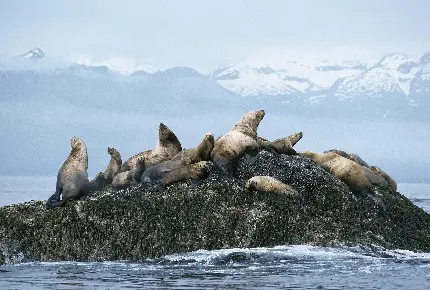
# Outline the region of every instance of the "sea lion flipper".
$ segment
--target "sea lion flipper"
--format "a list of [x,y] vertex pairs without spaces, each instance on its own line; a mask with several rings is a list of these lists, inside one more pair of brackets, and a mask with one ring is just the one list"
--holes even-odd
[[55,208],[60,207],[64,204],[64,201],[59,198],[60,197],[57,198],[58,195],[56,191],[47,201],[46,203],[46,207],[47,209],[51,209]]

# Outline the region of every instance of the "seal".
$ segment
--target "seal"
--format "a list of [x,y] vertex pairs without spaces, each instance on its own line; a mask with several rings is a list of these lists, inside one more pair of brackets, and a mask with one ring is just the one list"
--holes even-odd
[[245,190],[249,191],[254,190],[260,191],[268,193],[274,193],[282,195],[286,197],[295,199],[300,196],[298,192],[291,186],[282,182],[275,178],[270,176],[254,176],[247,181],[245,185]]
[[189,164],[196,163],[202,161],[209,161],[211,157],[211,153],[214,147],[214,136],[211,132],[207,132],[203,137],[201,141],[195,148],[182,150],[182,151],[174,156],[171,160],[173,161],[186,159],[191,163]]
[[370,169],[380,176],[381,177],[388,183],[389,187],[393,192],[397,192],[397,182],[386,173],[380,168],[376,166],[370,166]]
[[106,180],[106,184],[111,184],[113,179],[115,175],[119,173],[122,165],[122,161],[120,153],[114,148],[108,147],[108,152],[111,158],[110,161],[103,174]]
[[347,185],[354,194],[362,195],[370,193],[373,193],[373,189],[372,185],[366,176],[363,170],[361,165],[347,158],[341,156],[333,152],[321,153],[323,154],[307,151],[300,154],[307,157],[316,163],[322,165],[326,169],[332,174],[338,178]]
[[357,163],[362,166],[369,167],[369,166],[361,157],[354,153],[349,153],[342,150],[336,149],[331,149],[327,151],[324,151],[324,153],[331,152],[333,152],[341,156],[351,160]]
[[303,135],[302,132],[298,132],[293,134],[286,137],[277,139],[271,142],[268,140],[262,137],[257,137],[257,142],[258,144],[260,149],[263,149],[269,151],[273,151],[279,154],[294,155],[296,154],[296,152],[293,148],[294,145],[301,139]]
[[259,147],[257,140],[257,128],[265,114],[264,110],[256,110],[246,113],[233,128],[229,132],[218,139],[215,144],[211,154],[211,158],[216,166],[225,173],[229,173],[232,171],[232,167],[238,158],[248,153],[255,153],[258,151]]
[[129,186],[139,183],[141,179],[142,173],[144,172],[145,168],[145,161],[144,157],[139,157],[134,168],[132,170],[121,172],[115,175],[112,182],[112,187],[119,189],[128,187]]
[[202,179],[208,176],[209,172],[209,167],[212,162],[208,161],[201,161],[196,163],[185,166],[179,168],[166,173],[163,177],[162,184],[166,186],[170,185],[176,182],[192,179],[193,180]]
[[49,198],[46,204],[47,208],[51,208],[63,206],[68,200],[77,199],[87,194],[89,190],[88,169],[88,157],[87,148],[84,142],[80,139],[74,136],[71,140],[71,151],[68,157],[61,167],[57,175],[56,190],[54,194]]
[[133,170],[136,166],[138,158],[143,157],[145,160],[145,169],[153,165],[164,161],[169,160],[182,150],[181,144],[176,136],[167,126],[160,122],[159,129],[159,139],[157,144],[154,149],[141,152],[129,158],[121,167],[120,172],[123,172]]

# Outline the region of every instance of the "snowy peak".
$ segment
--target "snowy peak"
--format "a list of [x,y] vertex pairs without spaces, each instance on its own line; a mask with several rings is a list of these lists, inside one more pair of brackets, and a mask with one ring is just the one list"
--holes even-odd
[[312,63],[309,59],[304,59],[303,62],[287,57],[272,58],[268,55],[266,60],[263,55],[257,55],[238,64],[223,69],[219,69],[208,76],[217,81],[226,88],[244,96],[277,95],[305,94],[329,89],[338,79],[359,73],[367,69],[367,64],[352,61],[340,62],[316,61]]
[[[376,63],[365,62],[352,60],[342,61],[332,61],[317,59],[312,57],[299,59],[287,54],[279,56],[258,54],[238,64],[214,71],[209,77],[215,80],[222,86],[242,96],[283,96],[300,95],[314,99],[316,95],[325,95],[327,91],[341,99],[349,99],[360,96],[375,97],[393,93],[408,96],[411,92],[411,82],[417,78],[427,78],[424,68],[430,61],[430,52],[417,59],[404,54],[390,54],[385,56]],[[414,86],[419,86],[415,81]]]
[[342,100],[348,99],[352,100],[358,98],[366,97],[375,98],[381,98],[388,93],[392,94],[393,93],[403,94],[403,91],[398,84],[384,68],[380,67],[375,67],[357,75],[351,76],[343,79],[339,81],[335,89],[335,96]]
[[38,60],[42,59],[45,55],[45,53],[39,48],[35,48],[20,56],[33,60]]

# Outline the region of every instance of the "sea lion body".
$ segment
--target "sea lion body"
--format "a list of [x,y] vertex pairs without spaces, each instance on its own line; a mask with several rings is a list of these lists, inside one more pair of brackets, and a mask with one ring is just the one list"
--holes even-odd
[[158,183],[162,182],[164,175],[167,173],[177,169],[188,165],[191,164],[190,160],[182,159],[176,160],[171,160],[160,162],[162,163],[155,164],[150,167],[144,171],[141,178],[141,182],[144,183]]
[[111,184],[113,179],[115,175],[119,173],[122,165],[122,161],[120,153],[114,148],[108,147],[108,152],[111,157],[110,161],[108,165],[103,173],[104,176],[107,184]]
[[212,150],[214,146],[214,137],[212,133],[208,132],[204,136],[202,140],[195,148],[189,149],[185,149],[178,153],[170,160],[164,161],[160,163],[153,165],[144,171],[141,180],[144,183],[158,183],[163,181],[163,177],[167,173],[186,166],[202,161],[206,161],[210,159],[210,155]]
[[49,208],[58,207],[64,205],[68,200],[77,199],[87,194],[89,190],[88,169],[88,155],[85,143],[80,138],[73,137],[71,140],[71,145],[72,149],[68,157],[61,167],[57,175],[56,191],[48,200],[46,206]]
[[137,159],[137,161],[136,166],[131,170],[121,172],[115,175],[112,182],[112,186],[115,188],[123,188],[139,183],[141,179],[142,174],[145,170],[145,158],[141,157]]
[[397,190],[397,182],[386,173],[380,168],[376,166],[370,166],[370,169],[383,178],[388,184],[390,189],[394,192],[398,191]]
[[364,166],[362,166],[363,171],[365,175],[368,179],[370,183],[378,187],[385,188],[389,187],[388,186],[388,182],[376,172],[369,168]]
[[193,180],[205,178],[208,174],[208,170],[209,166],[212,162],[208,161],[201,161],[196,163],[181,167],[171,171],[164,174],[162,182],[165,187],[173,183],[177,182],[191,179]]
[[103,172],[99,172],[90,182],[89,180],[89,191],[94,191],[103,189],[104,187],[108,185],[107,181]]
[[366,176],[363,170],[361,165],[347,158],[341,156],[333,152],[323,153],[321,154],[307,151],[301,154],[308,157],[318,164],[322,165],[322,166],[327,168],[329,172],[338,178],[346,184],[351,190],[355,194],[362,194],[373,193],[373,189],[372,185]]
[[276,139],[272,142],[262,137],[257,137],[257,142],[259,146],[260,149],[263,149],[269,151],[274,151],[279,154],[294,155],[296,154],[296,152],[293,148],[294,145],[301,139],[303,135],[302,132],[298,132],[283,138]]
[[257,141],[257,127],[263,118],[265,113],[263,109],[258,111],[252,111],[245,114],[242,118],[231,130],[216,141],[211,154],[211,157],[215,165],[224,172],[231,172],[232,167],[238,158],[249,152],[256,152],[259,148]]
[[369,167],[368,163],[367,163],[358,155],[354,153],[349,153],[342,150],[336,149],[331,149],[327,151],[324,151],[324,153],[333,152],[341,156],[351,160],[357,163],[362,166]]
[[159,131],[159,141],[154,149],[145,151],[137,154],[129,158],[121,167],[120,172],[123,172],[133,170],[136,166],[138,158],[144,157],[145,161],[145,168],[148,168],[153,165],[164,161],[169,160],[182,150],[181,144],[176,136],[167,126],[160,122]]
[[295,198],[299,197],[299,193],[291,186],[282,182],[277,179],[273,177],[267,176],[254,176],[247,181],[245,185],[245,190],[256,190],[269,193],[274,193],[283,195],[290,198]]
[[189,149],[185,149],[175,155],[171,160],[174,161],[184,159],[190,160],[190,164],[195,163],[202,161],[206,161],[210,160],[211,156],[211,153],[214,147],[214,143],[215,143],[213,134],[209,132],[204,135],[204,136],[202,140],[195,148]]

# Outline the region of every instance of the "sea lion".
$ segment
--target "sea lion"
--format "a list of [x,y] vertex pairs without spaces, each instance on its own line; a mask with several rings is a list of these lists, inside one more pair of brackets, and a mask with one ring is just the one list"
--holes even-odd
[[185,149],[175,155],[171,160],[174,161],[184,159],[190,160],[190,164],[195,163],[202,161],[206,161],[210,160],[212,151],[214,147],[214,143],[215,143],[213,134],[210,131],[203,136],[203,138],[201,141],[195,148],[189,149]]
[[262,137],[258,136],[257,138],[257,142],[259,146],[260,149],[263,149],[269,151],[273,151],[279,154],[294,155],[296,154],[296,152],[293,148],[294,145],[301,139],[303,135],[302,132],[298,132],[283,138],[280,138],[273,141],[272,142]]
[[293,146],[299,141],[300,141],[303,136],[302,132],[298,132],[293,134],[286,137],[277,139],[271,142],[271,146],[277,153],[281,154],[285,154],[289,155],[296,154],[295,149],[294,151]]
[[153,165],[164,161],[169,160],[182,150],[181,144],[176,136],[167,126],[160,122],[159,129],[159,141],[154,149],[145,151],[137,154],[129,158],[121,167],[120,172],[123,172],[133,170],[136,166],[138,158],[143,157],[145,160],[145,169]]
[[94,191],[103,189],[108,184],[106,180],[105,176],[103,172],[99,172],[90,182],[89,180],[89,191]]
[[112,186],[116,188],[123,188],[139,183],[141,179],[142,173],[144,172],[145,168],[145,158],[143,157],[138,157],[135,166],[132,170],[121,172],[115,175],[112,182]]
[[122,161],[120,153],[114,148],[108,147],[108,152],[111,158],[110,161],[103,174],[106,180],[107,184],[111,184],[114,177],[119,172],[122,165]]
[[289,198],[295,198],[299,197],[299,193],[291,186],[282,182],[275,178],[270,176],[255,176],[246,181],[245,188],[247,191],[252,190],[256,190],[269,193],[275,193],[283,195]]
[[378,187],[384,188],[388,188],[388,182],[381,176],[376,172],[370,168],[363,166],[362,167],[363,171],[365,175],[368,179],[370,183]]
[[257,141],[257,128],[265,114],[264,110],[257,110],[246,113],[231,130],[216,141],[211,154],[211,157],[215,165],[224,172],[231,172],[233,164],[237,161],[237,159],[247,153],[257,152],[259,148]]
[[190,159],[185,158],[183,159],[169,160],[153,165],[144,171],[141,178],[141,182],[149,184],[156,183],[161,183],[165,174],[172,171],[188,165],[192,164]]
[[361,157],[354,153],[349,153],[342,150],[336,149],[331,149],[327,151],[324,151],[324,153],[331,152],[333,152],[341,156],[349,159],[359,164],[360,165],[367,167],[369,167],[368,163],[365,162]]
[[185,166],[179,168],[166,173],[163,177],[162,183],[165,187],[173,183],[186,180],[193,179],[193,180],[197,179],[201,179],[207,177],[209,165],[213,162],[207,161],[201,161],[196,163]]
[[373,189],[372,185],[366,176],[363,170],[361,165],[347,158],[341,156],[333,152],[321,153],[323,154],[308,151],[300,154],[307,157],[316,163],[321,165],[326,168],[329,172],[338,178],[346,184],[354,194],[362,194],[373,193]]
[[393,192],[397,192],[397,182],[386,173],[380,168],[376,166],[370,166],[369,168],[383,178],[388,183],[389,187]]
[[57,175],[56,190],[54,194],[49,198],[46,204],[47,208],[51,208],[63,206],[68,200],[77,199],[87,194],[89,190],[88,169],[88,157],[87,148],[84,142],[80,139],[74,136],[71,140],[71,151],[68,157],[61,167]]

